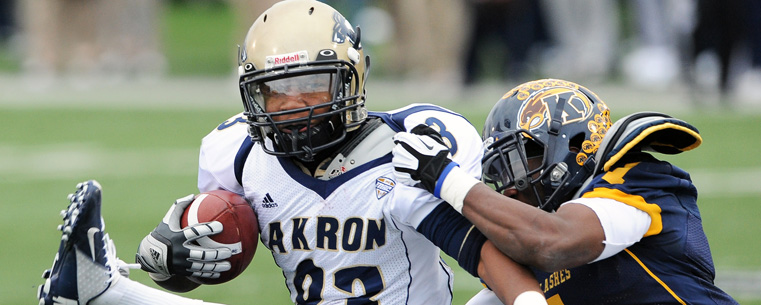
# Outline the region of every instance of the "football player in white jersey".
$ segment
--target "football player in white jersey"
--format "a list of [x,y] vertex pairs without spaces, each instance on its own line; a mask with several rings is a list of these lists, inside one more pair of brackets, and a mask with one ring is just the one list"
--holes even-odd
[[[419,104],[384,113],[368,112],[365,107],[365,85],[370,59],[363,54],[358,28],[356,32],[342,15],[326,4],[312,0],[286,0],[273,6],[254,21],[240,52],[239,83],[245,111],[225,121],[203,139],[199,161],[198,189],[203,192],[222,188],[243,195],[256,211],[262,241],[283,271],[292,302],[299,304],[451,304],[453,273],[440,257],[440,250],[457,260],[461,267],[487,284],[505,304],[546,304],[530,271],[506,257],[460,214],[427,191],[398,183],[391,163],[394,134],[422,124],[434,128],[440,136],[428,137],[424,145],[446,145],[453,160],[474,177],[480,177],[482,145],[478,132],[464,117],[437,106]],[[114,270],[121,268],[100,221],[100,187],[92,181],[79,187],[64,215],[63,242],[39,295],[41,304],[66,301],[92,304],[201,303],[147,287],[124,277]],[[217,222],[181,229],[178,222],[182,211],[192,199],[191,195],[177,200],[157,228],[142,240],[137,253],[138,262],[160,286],[173,291],[187,291],[199,286],[190,277],[217,277],[229,268],[229,248],[205,248],[189,243],[197,237],[215,234],[225,229]]]

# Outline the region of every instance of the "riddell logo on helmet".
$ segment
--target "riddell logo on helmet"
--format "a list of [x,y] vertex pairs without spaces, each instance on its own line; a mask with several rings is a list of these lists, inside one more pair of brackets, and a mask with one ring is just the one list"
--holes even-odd
[[294,64],[297,63],[302,64],[308,62],[308,53],[305,51],[295,52],[291,53],[275,55],[266,57],[266,63],[265,67],[268,68],[290,64]]
[[299,60],[299,56],[298,54],[294,54],[296,55],[287,56],[279,58],[275,58],[274,60],[274,64],[277,65],[292,63],[298,62]]

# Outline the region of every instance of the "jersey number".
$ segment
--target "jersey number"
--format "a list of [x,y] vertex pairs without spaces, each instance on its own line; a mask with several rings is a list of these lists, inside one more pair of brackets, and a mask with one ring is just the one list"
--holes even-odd
[[226,121],[220,124],[217,128],[217,130],[223,130],[234,125],[238,123],[245,123],[247,122],[245,117],[241,116],[237,116],[237,117],[229,119]]
[[454,135],[446,129],[446,127],[443,122],[438,119],[434,117],[430,117],[426,119],[425,124],[438,131],[441,135],[445,143],[446,143],[450,150],[451,155],[454,156],[457,152],[457,144]]
[[[334,281],[333,285],[340,291],[350,296],[347,300],[346,304],[377,304],[377,301],[370,300],[382,291],[385,287],[380,271],[377,266],[354,266],[341,269],[334,273]],[[322,301],[322,294],[324,286],[325,275],[323,269],[314,265],[313,260],[309,259],[300,263],[297,268],[294,284],[297,293],[296,300],[297,304],[316,304]],[[364,292],[355,292],[353,287],[355,283],[361,284]]]

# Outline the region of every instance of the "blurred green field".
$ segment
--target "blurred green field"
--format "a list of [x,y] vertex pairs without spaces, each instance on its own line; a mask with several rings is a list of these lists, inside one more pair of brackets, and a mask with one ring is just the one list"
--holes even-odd
[[[67,205],[66,195],[73,191],[77,182],[96,178],[104,187],[103,217],[122,258],[130,263],[141,238],[153,229],[175,198],[196,192],[197,152],[201,137],[240,109],[238,100],[220,110],[191,106],[184,110],[157,107],[115,110],[104,101],[103,106],[84,109],[64,105],[55,107],[18,106],[29,102],[20,99],[13,107],[0,105],[0,190],[4,211],[0,215],[0,227],[6,247],[0,253],[0,304],[35,304],[36,287],[43,282],[39,275],[51,265],[60,237],[55,228],[62,221],[57,213]],[[699,203],[719,276],[737,271],[761,272],[761,227],[756,220],[761,213],[761,189],[755,185],[761,180],[761,114],[724,110],[691,113],[680,117],[698,126],[704,139],[704,145],[695,151],[667,159],[691,172],[701,191]],[[189,6],[169,2],[162,30],[172,76],[228,75],[235,60],[235,44],[241,39],[232,36],[234,29],[233,14],[227,6],[205,4],[193,0]],[[283,276],[261,244],[252,264],[239,278],[224,285],[200,287],[186,296],[228,304],[290,304]],[[462,304],[481,288],[479,283],[447,259],[457,272],[454,304]],[[0,48],[0,72],[17,71],[19,67],[18,55]],[[477,128],[482,125],[486,112],[463,105],[450,108],[464,114]],[[143,271],[134,271],[131,278],[153,286]],[[371,109],[386,110],[375,106],[392,105],[372,97]],[[740,304],[761,305],[761,300],[740,299]],[[617,119],[626,113],[613,112]]]
[[[205,109],[184,111],[159,109],[129,110],[90,109],[86,110],[62,107],[41,109],[8,108],[0,109],[0,174],[0,191],[3,195],[4,212],[0,214],[0,227],[6,247],[0,253],[3,275],[0,279],[0,304],[32,304],[42,270],[50,267],[61,235],[55,229],[61,220],[57,212],[67,206],[66,195],[72,191],[76,183],[88,179],[98,179],[104,187],[103,217],[122,258],[131,262],[139,240],[154,227],[175,198],[197,191],[195,187],[197,150],[201,138],[211,129],[234,113],[230,111]],[[672,159],[679,166],[702,173],[720,173],[717,180],[728,179],[722,183],[746,186],[741,193],[732,188],[726,192],[713,190],[699,197],[705,225],[719,274],[724,270],[748,270],[760,272],[761,229],[756,220],[761,213],[761,193],[755,187],[761,165],[757,153],[761,148],[761,137],[757,132],[761,115],[734,114],[732,121],[724,115],[698,114],[682,117],[698,126],[704,138],[704,145],[697,150]],[[228,303],[288,304],[289,300],[282,276],[264,247],[260,247],[252,265],[240,278],[224,285],[203,287],[185,295],[210,301]],[[480,288],[479,283],[450,263],[458,272],[454,304],[462,304]],[[478,127],[482,124],[484,113],[468,113],[467,109],[458,109]],[[733,179],[733,172],[750,170],[756,179]],[[134,271],[132,278],[144,283],[152,283],[142,271]],[[760,300],[742,300],[741,304],[761,304]],[[739,142],[739,135],[751,136]]]

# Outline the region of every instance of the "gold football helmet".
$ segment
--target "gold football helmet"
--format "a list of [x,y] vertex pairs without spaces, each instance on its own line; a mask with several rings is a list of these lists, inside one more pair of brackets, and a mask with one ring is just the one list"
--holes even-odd
[[[296,157],[305,161],[312,161],[316,153],[339,144],[349,131],[356,129],[368,117],[365,105],[365,83],[369,66],[369,58],[364,55],[360,39],[359,28],[353,29],[350,23],[337,11],[324,3],[312,0],[285,0],[274,5],[258,17],[248,32],[239,57],[239,81],[241,94],[252,140],[260,142],[267,153],[279,156]],[[278,97],[287,95],[305,97],[304,108],[282,110],[272,106]]]

